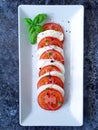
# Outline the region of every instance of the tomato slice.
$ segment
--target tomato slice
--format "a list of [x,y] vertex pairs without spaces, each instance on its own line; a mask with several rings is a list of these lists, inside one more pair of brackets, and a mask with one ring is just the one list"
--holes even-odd
[[38,96],[38,103],[40,106],[42,108],[46,110],[57,110],[62,106],[64,101],[64,97],[62,95],[58,90],[51,88],[47,89],[46,89],[41,92]]
[[44,67],[40,69],[39,73],[39,77],[40,76],[48,72],[55,71],[61,72],[59,68],[54,65],[46,65],[48,66],[44,66]]
[[47,23],[43,25],[43,29],[46,30],[53,30],[62,32],[64,35],[64,31],[62,27],[60,27],[62,26],[56,23],[50,22],[52,23]]
[[63,65],[64,63],[64,56],[63,58],[62,54],[55,50],[50,49],[50,50],[45,51],[40,57],[40,59],[52,59],[52,63],[53,61],[54,60],[60,61]]
[[43,77],[38,81],[37,86],[37,88],[41,87],[43,85],[52,84],[56,84],[63,88],[64,88],[64,84],[60,78],[56,76],[50,75],[48,75]]
[[63,44],[62,43],[59,39],[52,37],[46,37],[42,39],[38,44],[38,49],[44,47],[44,46],[55,45],[61,48],[63,48]]

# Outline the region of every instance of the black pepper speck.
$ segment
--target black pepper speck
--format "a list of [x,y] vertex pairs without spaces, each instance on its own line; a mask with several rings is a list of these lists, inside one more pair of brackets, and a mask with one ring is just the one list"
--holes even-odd
[[53,60],[49,61],[53,63],[55,61]]

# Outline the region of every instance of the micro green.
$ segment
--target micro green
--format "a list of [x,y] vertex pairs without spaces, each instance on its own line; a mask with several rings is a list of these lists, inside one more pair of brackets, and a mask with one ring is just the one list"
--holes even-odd
[[45,45],[48,45],[49,42],[46,38],[45,43]]
[[37,14],[39,15],[35,16],[33,20],[30,18],[24,18],[24,21],[28,27],[28,31],[30,36],[29,35],[31,44],[35,44],[37,40],[37,37],[38,33],[43,32],[41,31],[45,31],[44,30],[42,26],[43,21],[44,22],[47,17],[47,15],[45,14]]
[[59,101],[58,104],[59,106],[62,105],[62,102]]
[[48,43],[48,40],[46,38],[45,42]]
[[50,52],[49,51],[48,56],[52,56],[52,53]]
[[49,75],[46,75],[46,77],[49,77]]
[[47,87],[46,90],[49,90],[51,88]]

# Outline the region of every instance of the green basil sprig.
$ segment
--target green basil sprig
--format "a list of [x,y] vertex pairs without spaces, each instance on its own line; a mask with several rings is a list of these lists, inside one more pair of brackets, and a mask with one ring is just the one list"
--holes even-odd
[[40,24],[41,23],[46,19],[47,15],[45,14],[38,14],[34,19],[34,21],[33,19],[34,24]]
[[41,31],[45,31],[44,30],[41,24],[43,23],[41,22],[45,22],[44,21],[47,17],[47,15],[45,14],[38,14],[33,20],[30,18],[25,18],[24,20],[26,24],[28,27],[28,31],[30,34],[30,40],[31,44],[35,44],[37,40],[37,37],[38,33],[43,32]]

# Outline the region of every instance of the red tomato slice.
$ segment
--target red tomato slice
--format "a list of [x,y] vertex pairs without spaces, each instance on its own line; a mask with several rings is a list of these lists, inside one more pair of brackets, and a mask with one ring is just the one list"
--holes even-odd
[[64,30],[63,29],[59,24],[55,23],[47,23],[43,25],[44,30],[53,30],[62,32],[64,35]]
[[40,106],[42,108],[46,110],[57,110],[63,105],[64,99],[62,95],[58,90],[51,88],[47,89],[46,89],[41,92],[38,96],[38,103]]
[[63,88],[64,88],[64,84],[60,78],[56,76],[50,75],[48,75],[43,77],[38,81],[37,86],[37,88],[41,87],[43,85],[52,84],[50,83],[55,84],[56,84]]
[[51,61],[55,60],[60,61],[63,65],[64,63],[64,57],[61,55],[62,54],[55,50],[50,49],[52,50],[48,50],[43,53],[40,57],[40,59],[54,59]]
[[47,66],[46,66],[40,69],[39,73],[39,77],[40,76],[48,72],[55,71],[61,72],[59,68],[54,65],[49,65]]
[[44,47],[44,46],[55,45],[61,48],[63,48],[63,45],[61,41],[56,38],[52,37],[46,37],[42,39],[38,44],[38,49]]

